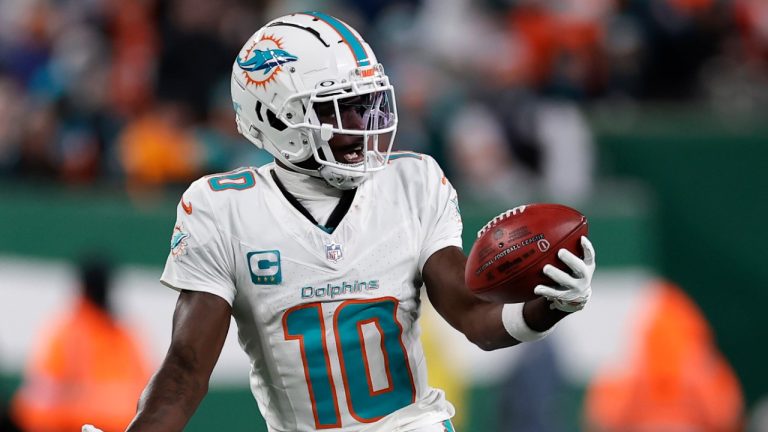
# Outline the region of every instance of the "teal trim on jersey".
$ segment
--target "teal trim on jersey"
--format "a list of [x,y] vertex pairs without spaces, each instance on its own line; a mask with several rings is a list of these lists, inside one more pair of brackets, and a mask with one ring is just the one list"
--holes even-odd
[[335,228],[330,228],[320,224],[317,224],[317,227],[329,234],[331,234],[334,232]]
[[355,57],[358,66],[370,66],[371,63],[361,42],[347,26],[336,18],[321,12],[310,11],[303,13],[316,17],[332,27],[337,32],[338,32],[342,39],[349,47]]
[[236,190],[243,190],[251,188],[255,185],[255,177],[251,171],[243,171],[229,174],[214,176],[208,179],[208,184],[213,191]]
[[321,321],[323,319],[321,303],[289,310],[284,317],[284,321],[286,336],[301,340],[303,361],[306,377],[309,385],[310,399],[314,402],[312,407],[315,418],[317,428],[337,427],[341,426],[335,392],[333,390],[333,383],[329,375],[330,369],[329,358],[325,341],[324,327]]
[[455,432],[455,430],[450,420],[445,420],[443,423],[443,427],[445,428],[445,432]]
[[247,253],[247,260],[252,282],[258,285],[276,285],[282,283],[281,263],[279,250],[269,250],[265,251],[256,251]]
[[459,216],[461,216],[461,210],[457,196],[454,196],[454,197],[450,199],[450,201],[455,207],[456,211]]
[[[405,350],[401,340],[402,328],[396,321],[397,301],[393,298],[384,298],[377,301],[367,301],[361,302],[353,300],[344,303],[336,310],[336,338],[348,393],[347,400],[351,402],[350,411],[352,415],[367,421],[378,419],[414,402],[415,398],[415,389]],[[370,358],[366,358],[365,348],[362,337],[362,326],[366,323],[374,324],[381,333],[381,342],[388,381],[386,388],[373,389],[370,376]]]
[[396,160],[402,158],[415,158],[421,160],[422,156],[418,154],[412,153],[394,153],[390,155],[389,160]]

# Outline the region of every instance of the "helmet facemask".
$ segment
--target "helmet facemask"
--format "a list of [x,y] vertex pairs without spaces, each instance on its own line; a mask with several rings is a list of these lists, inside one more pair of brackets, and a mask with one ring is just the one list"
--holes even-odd
[[[375,68],[376,74],[370,77],[354,79],[345,82],[325,86],[321,84],[314,90],[295,94],[287,99],[276,116],[290,128],[301,131],[307,145],[311,148],[313,157],[319,166],[316,172],[332,185],[341,189],[351,189],[360,184],[368,173],[380,170],[386,167],[392,147],[397,126],[397,119],[394,92],[380,65]],[[301,107],[304,115],[297,115],[296,107]],[[359,77],[362,72],[357,68],[353,75]],[[374,70],[367,68],[370,73]],[[332,143],[335,136],[337,141]]]

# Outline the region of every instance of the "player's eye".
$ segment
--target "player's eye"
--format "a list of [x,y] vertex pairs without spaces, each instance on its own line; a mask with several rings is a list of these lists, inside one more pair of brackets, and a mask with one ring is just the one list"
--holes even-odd
[[345,103],[339,105],[340,110],[342,113],[349,112],[355,112],[362,117],[368,110],[368,106],[363,104],[357,104]]
[[339,102],[339,107],[341,112],[355,111],[358,115],[363,116],[371,109],[371,103],[372,99],[371,95],[360,95]]

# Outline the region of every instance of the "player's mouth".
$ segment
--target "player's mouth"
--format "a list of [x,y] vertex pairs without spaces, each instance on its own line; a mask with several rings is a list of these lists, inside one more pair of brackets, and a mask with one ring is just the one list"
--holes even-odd
[[335,152],[335,154],[337,161],[347,164],[353,165],[361,163],[364,161],[364,147],[363,143],[359,143],[342,147]]

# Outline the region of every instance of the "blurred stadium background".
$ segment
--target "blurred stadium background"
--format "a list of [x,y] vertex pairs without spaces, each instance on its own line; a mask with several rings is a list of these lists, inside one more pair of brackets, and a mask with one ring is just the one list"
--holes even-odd
[[[523,430],[581,430],[585,389],[599,371],[626,355],[637,313],[658,277],[678,285],[698,304],[712,329],[718,347],[735,371],[744,394],[746,423],[751,430],[768,430],[766,355],[768,284],[766,213],[768,206],[768,2],[761,0],[340,0],[319,2],[220,0],[0,0],[0,400],[8,402],[17,388],[43,322],[67,307],[77,285],[74,260],[85,251],[100,250],[118,264],[115,276],[116,313],[137,332],[154,367],[160,362],[168,343],[175,294],[157,282],[166,254],[180,194],[190,181],[202,175],[271,160],[236,134],[228,90],[230,66],[242,43],[265,22],[284,13],[319,8],[350,23],[370,42],[395,85],[401,119],[396,148],[427,152],[439,160],[461,195],[467,252],[478,228],[504,208],[532,201],[564,202],[580,209],[590,218],[591,237],[599,253],[593,300],[586,311],[568,319],[546,344],[487,353],[472,348],[425,306],[424,336],[433,384],[445,387],[458,407],[457,428],[462,431]],[[219,430],[265,430],[247,385],[247,362],[231,333],[209,391],[188,431]],[[526,398],[539,399],[557,428],[525,426],[520,404]]]

